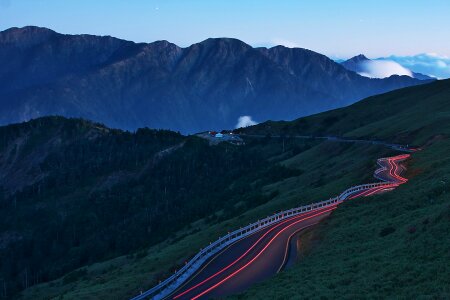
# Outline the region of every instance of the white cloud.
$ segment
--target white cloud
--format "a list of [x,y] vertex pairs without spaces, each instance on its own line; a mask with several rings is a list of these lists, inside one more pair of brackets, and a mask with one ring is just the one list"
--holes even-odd
[[435,53],[425,53],[412,56],[391,56],[384,59],[395,61],[407,68],[413,71],[438,78],[450,78],[450,58],[446,56],[439,55]]
[[366,77],[375,78],[384,78],[389,77],[393,75],[404,75],[412,77],[413,75],[411,71],[405,68],[398,63],[393,61],[387,60],[369,60],[360,63],[360,67],[361,71],[359,74]]
[[441,60],[437,60],[436,63],[437,67],[442,68],[447,68],[447,66],[446,62],[445,62]]
[[258,123],[253,120],[252,120],[251,116],[240,116],[236,125],[236,128],[239,128],[246,127],[258,124]]

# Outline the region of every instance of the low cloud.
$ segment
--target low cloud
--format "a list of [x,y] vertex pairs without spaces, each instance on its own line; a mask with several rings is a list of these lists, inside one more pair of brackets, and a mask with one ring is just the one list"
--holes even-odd
[[413,75],[411,71],[398,63],[394,61],[388,60],[368,60],[370,61],[365,61],[361,63],[360,68],[361,66],[361,72],[359,74],[366,77],[375,78],[384,78],[389,77],[393,75],[404,75],[412,77]]
[[251,116],[240,116],[236,125],[236,128],[239,128],[246,127],[258,124],[258,123],[253,120],[252,120]]
[[450,78],[450,57],[440,55],[433,53],[425,53],[412,56],[395,56],[395,55],[380,59],[385,59],[389,60],[394,61],[411,70],[414,72],[420,73],[434,77],[443,79],[444,78]]

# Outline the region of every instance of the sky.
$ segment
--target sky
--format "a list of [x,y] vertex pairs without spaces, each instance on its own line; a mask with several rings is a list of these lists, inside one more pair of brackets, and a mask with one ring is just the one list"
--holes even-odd
[[109,35],[138,42],[151,42],[157,40],[167,40],[184,47],[211,37],[233,37],[255,46],[270,46],[281,44],[286,46],[307,48],[327,55],[333,58],[346,58],[362,53],[371,58],[390,56],[411,56],[424,53],[431,53],[444,57],[450,57],[450,0],[266,0],[83,0],[0,0],[0,30],[29,25],[48,27],[58,32],[71,34],[86,33],[100,35]]

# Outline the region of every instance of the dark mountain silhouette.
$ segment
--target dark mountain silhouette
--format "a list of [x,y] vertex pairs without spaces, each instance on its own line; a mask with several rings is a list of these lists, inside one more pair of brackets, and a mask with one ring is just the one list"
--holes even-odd
[[404,76],[394,76],[384,79],[368,79],[348,70],[325,56],[306,49],[292,49],[280,46],[269,48],[254,48],[238,40],[226,38],[211,39],[183,48],[166,41],[159,41],[147,44],[130,42],[107,36],[79,35],[63,35],[48,29],[35,27],[10,28],[0,33],[0,124],[22,121],[47,115],[57,115],[88,118],[114,127],[133,130],[139,127],[166,128],[189,133],[210,129],[233,128],[239,116],[251,115],[256,121],[290,119],[350,104],[365,97],[425,82]]
[[351,71],[358,72],[359,72],[359,67],[361,62],[371,61],[365,55],[361,54],[358,55],[353,57],[349,59],[342,62],[341,63],[345,68]]

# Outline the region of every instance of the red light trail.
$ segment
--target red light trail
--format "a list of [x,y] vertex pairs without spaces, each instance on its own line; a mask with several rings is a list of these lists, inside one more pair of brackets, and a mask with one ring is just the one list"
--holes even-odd
[[337,208],[334,205],[333,207],[316,214],[308,217],[304,219],[297,220],[297,221],[287,226],[277,233],[265,246],[259,253],[243,266],[229,275],[228,276],[212,286],[199,294],[190,299],[194,300],[197,299],[202,296],[214,289],[241,271],[246,268],[258,258],[270,245],[281,233],[285,231],[289,228],[307,219],[318,216],[327,212],[329,212]]
[[[317,210],[304,213],[282,221],[272,226],[265,232],[254,242],[245,249],[244,253],[239,256],[224,267],[220,267],[220,263],[205,273],[213,273],[204,279],[173,297],[173,299],[184,298],[197,299],[204,296],[223,284],[243,271],[250,268],[261,255],[267,250],[270,245],[274,243],[281,234],[291,228],[297,232],[312,224],[302,226],[297,228],[292,226],[303,225],[302,222],[331,212],[337,208],[338,204]],[[409,180],[399,175],[402,170],[398,163],[410,157],[410,154],[406,154],[377,160],[381,167],[375,171],[376,175],[386,183],[355,193],[346,199],[351,199],[370,196],[385,190],[393,189]],[[282,266],[286,260],[287,250],[283,247],[284,256]],[[258,246],[263,248],[252,254],[250,253]],[[284,247],[288,247],[289,241],[293,234],[289,234],[288,243]],[[271,238],[267,242],[263,242],[265,238]],[[273,237],[267,236],[271,233],[275,233]],[[279,238],[277,244],[282,240]],[[213,270],[219,266],[220,269]],[[282,268],[280,267],[277,272]]]

